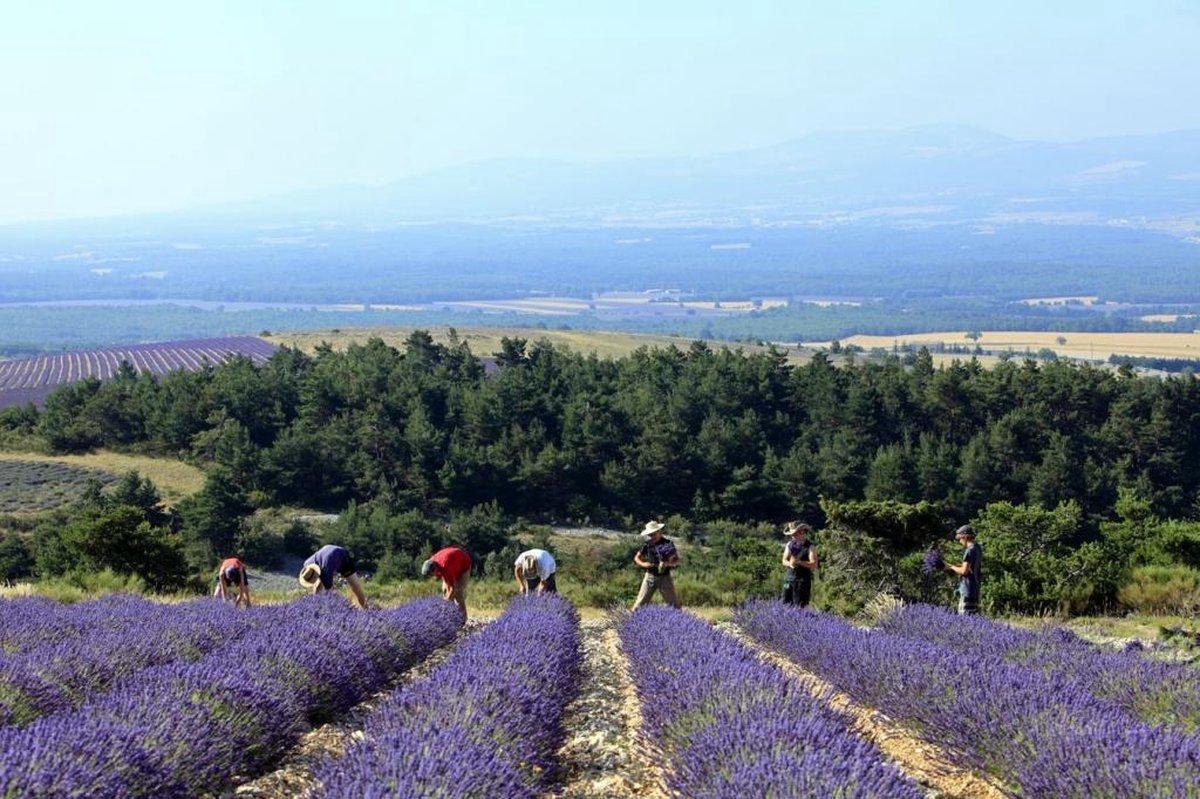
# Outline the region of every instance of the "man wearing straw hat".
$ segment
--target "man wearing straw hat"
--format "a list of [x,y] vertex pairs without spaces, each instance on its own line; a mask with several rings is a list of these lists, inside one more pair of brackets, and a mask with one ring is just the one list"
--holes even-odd
[[787,524],[784,533],[789,538],[784,547],[782,563],[785,567],[785,573],[781,600],[786,604],[794,604],[804,608],[810,603],[813,575],[817,567],[817,556],[812,544],[807,537],[811,530],[811,526],[802,522],[794,521]]
[[470,553],[459,547],[445,547],[435,553],[421,565],[421,573],[423,577],[435,576],[441,579],[444,598],[457,604],[463,616],[464,624],[467,619],[466,590],[473,563]]
[[680,560],[678,552],[673,542],[661,534],[666,525],[656,520],[647,523],[641,533],[644,543],[635,555],[633,562],[645,572],[633,609],[636,610],[651,599],[655,591],[660,591],[665,602],[677,608],[681,606],[676,593],[671,574],[671,570],[678,566]]
[[325,545],[306,560],[299,576],[299,583],[312,593],[332,590],[334,578],[339,575],[345,580],[358,606],[362,608],[367,608],[367,601],[356,573],[356,566],[348,550],[342,547],[333,545]]

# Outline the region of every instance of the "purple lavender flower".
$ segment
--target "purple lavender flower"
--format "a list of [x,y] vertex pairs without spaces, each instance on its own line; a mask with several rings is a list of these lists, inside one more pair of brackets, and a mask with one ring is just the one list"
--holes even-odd
[[553,755],[562,739],[562,713],[576,690],[581,657],[577,616],[570,603],[554,594],[515,599],[495,622],[460,645],[441,667],[393,695],[367,719],[364,729],[366,739],[341,758],[328,761],[323,770],[329,775],[314,795],[330,797],[501,797],[536,796],[544,791],[552,774]]
[[885,759],[872,743],[852,732],[849,719],[793,683],[781,670],[760,660],[753,652],[694,616],[668,607],[652,606],[636,611],[621,625],[620,635],[642,703],[646,740],[662,750],[669,762],[669,783],[674,795],[710,799],[755,796],[921,797],[918,787]]
[[941,550],[935,547],[927,551],[924,557],[922,570],[925,575],[930,575],[944,570],[945,563]]

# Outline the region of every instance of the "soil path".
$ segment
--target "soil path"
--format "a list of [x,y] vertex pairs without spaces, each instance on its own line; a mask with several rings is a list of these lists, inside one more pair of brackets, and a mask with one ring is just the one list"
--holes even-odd
[[573,799],[628,799],[635,798],[662,799],[668,795],[663,788],[664,776],[651,762],[662,762],[642,740],[640,706],[613,620],[585,620],[581,624],[581,638],[584,655],[579,694],[567,708],[564,720],[567,736],[557,755],[561,777],[560,784],[545,797],[569,797]]
[[733,623],[718,623],[718,627],[733,635],[767,662],[777,666],[815,696],[825,697],[831,706],[846,713],[851,717],[854,730],[874,743],[907,774],[930,791],[930,796],[951,799],[1004,799],[1011,796],[989,777],[956,765],[944,749],[920,737],[891,718],[873,709],[860,705],[825,681],[758,643]]
[[453,641],[430,654],[425,660],[404,672],[389,686],[354,707],[335,721],[325,724],[306,733],[278,764],[276,769],[221,795],[241,799],[290,799],[303,796],[316,782],[316,771],[328,756],[342,756],[350,743],[361,738],[364,719],[384,698],[405,685],[421,678],[443,663],[464,637],[477,631],[484,626],[483,622],[473,620],[460,630]]

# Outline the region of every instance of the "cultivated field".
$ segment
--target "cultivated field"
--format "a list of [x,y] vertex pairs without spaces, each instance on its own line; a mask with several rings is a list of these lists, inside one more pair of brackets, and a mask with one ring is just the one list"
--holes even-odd
[[[204,480],[203,473],[197,468],[181,461],[170,459],[100,451],[92,453],[73,455],[47,455],[29,452],[0,452],[0,475],[37,474],[58,475],[57,482],[43,483],[42,492],[56,493],[52,486],[59,486],[58,494],[64,501],[76,495],[71,486],[83,487],[80,475],[95,476],[108,483],[127,472],[136,471],[152,480],[167,502],[174,502],[200,490]],[[0,488],[0,497],[6,493]]]
[[116,797],[236,796],[263,799],[290,797],[660,797],[987,797],[1197,797],[1200,793],[1200,670],[1154,661],[1137,652],[1102,651],[1060,629],[1029,631],[921,605],[894,610],[871,632],[831,615],[768,602],[751,602],[720,623],[659,605],[582,620],[567,600],[553,596],[514,599],[502,612],[466,624],[451,603],[427,596],[388,610],[356,611],[334,594],[241,611],[210,599],[167,605],[119,595],[66,607],[37,597],[0,600],[5,620],[0,636],[0,795]]
[[[606,357],[623,357],[642,347],[660,347],[675,346],[685,350],[691,345],[692,339],[674,336],[637,334],[612,331],[587,331],[508,327],[455,327],[459,339],[466,341],[475,355],[486,358],[501,349],[501,338],[506,337],[522,338],[532,341],[544,339],[580,352]],[[371,338],[379,338],[392,347],[400,347],[417,327],[376,327],[277,333],[265,336],[266,340],[275,345],[295,347],[310,353],[325,341],[337,349],[343,349],[351,343],[364,343]],[[762,351],[762,347],[750,344],[710,341],[709,345],[715,348],[740,349],[749,352]],[[425,328],[437,342],[446,343],[449,339],[450,327]],[[809,352],[788,348],[789,357],[795,360],[806,360]]]
[[104,484],[113,483],[118,476],[106,471],[69,465],[61,462],[6,459],[0,455],[0,513],[34,513],[55,508],[72,501],[80,497],[89,480],[96,480]]
[[1188,333],[1151,333],[1147,332],[1113,333],[997,331],[983,331],[977,342],[967,338],[967,331],[946,331],[893,336],[856,335],[842,340],[842,345],[857,345],[866,349],[877,348],[891,349],[895,345],[933,345],[940,344],[973,347],[977,344],[986,350],[997,351],[1012,349],[1022,351],[1027,349],[1034,352],[1047,347],[1063,357],[1103,361],[1113,354],[1145,357],[1200,358],[1200,332]]
[[218,364],[241,354],[261,364],[274,352],[274,347],[260,338],[248,336],[166,342],[66,352],[60,354],[0,361],[0,408],[32,402],[39,405],[56,387],[93,377],[103,380],[111,378],[123,363],[129,363],[136,371],[162,374],[181,369],[199,369],[208,364]]

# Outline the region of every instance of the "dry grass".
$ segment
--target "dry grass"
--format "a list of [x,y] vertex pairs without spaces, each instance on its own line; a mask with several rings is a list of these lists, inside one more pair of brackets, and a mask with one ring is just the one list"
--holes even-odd
[[[623,357],[642,347],[658,348],[672,346],[685,349],[691,345],[692,339],[677,336],[640,334],[612,331],[587,331],[510,327],[454,327],[460,339],[465,340],[476,355],[487,356],[501,350],[501,337],[518,337],[534,341],[544,339],[580,352],[606,357]],[[423,328],[403,326],[388,326],[277,333],[263,337],[275,344],[295,347],[311,354],[323,341],[329,343],[334,349],[341,350],[353,343],[364,343],[371,338],[379,338],[391,346],[400,347],[414,330],[426,329],[439,344],[448,342],[450,327]],[[757,345],[710,341],[709,345],[715,349],[739,349],[748,352],[763,351]],[[789,358],[799,361],[807,360],[807,355],[789,349]]]
[[[1105,360],[1112,354],[1148,357],[1200,358],[1200,333],[1156,333],[1146,332],[1124,333],[1048,332],[1042,331],[983,331],[977,342],[967,338],[967,331],[944,331],[938,332],[892,336],[878,336],[858,335],[842,340],[842,345],[857,345],[867,349],[878,347],[890,350],[894,344],[929,345],[940,344],[973,347],[977,344],[988,350],[1030,350],[1035,352],[1044,348],[1052,349],[1061,356],[1082,359]],[[958,355],[958,359],[967,359],[970,355]]]
[[94,469],[118,475],[134,470],[153,481],[167,502],[175,502],[200,490],[203,485],[203,473],[195,467],[178,460],[101,451],[79,455],[48,455],[31,452],[0,452],[0,460],[14,461],[56,463]]

